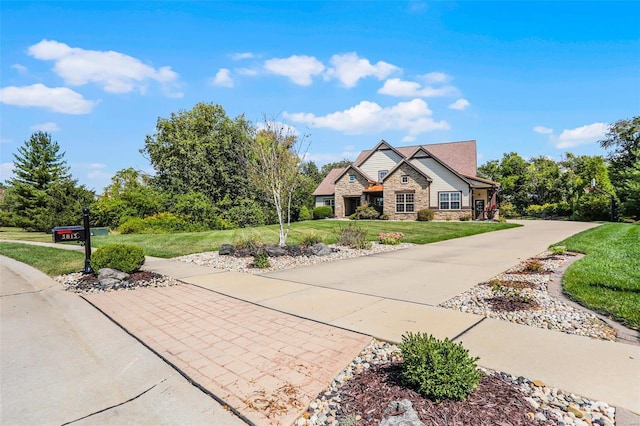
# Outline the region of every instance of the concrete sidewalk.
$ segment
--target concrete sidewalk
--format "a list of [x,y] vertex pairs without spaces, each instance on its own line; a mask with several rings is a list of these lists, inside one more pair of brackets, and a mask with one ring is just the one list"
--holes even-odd
[[225,409],[213,399],[193,386],[183,377],[137,341],[76,295],[64,291],[61,286],[42,273],[15,260],[0,256],[0,272],[2,283],[0,287],[1,349],[0,389],[1,394],[0,424],[13,425],[59,424],[148,424],[241,425],[245,423]]

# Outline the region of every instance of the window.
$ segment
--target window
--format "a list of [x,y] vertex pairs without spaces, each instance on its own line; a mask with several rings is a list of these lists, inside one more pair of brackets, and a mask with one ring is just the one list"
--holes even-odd
[[354,175],[349,175],[349,182],[355,182],[356,180],[356,176]]
[[402,176],[401,177],[401,183],[405,184],[409,182],[409,176],[405,175],[404,175]]
[[396,193],[396,212],[401,213],[409,213],[415,211],[414,198],[414,193]]
[[373,205],[378,207],[382,207],[384,202],[384,198],[382,197],[375,197],[373,200]]
[[443,192],[439,194],[439,210],[459,210],[461,207],[461,192]]
[[379,173],[379,181],[382,181],[387,174],[388,174],[388,170],[380,170]]
[[324,204],[325,206],[329,206],[333,207],[335,204],[334,199],[332,198],[324,198]]

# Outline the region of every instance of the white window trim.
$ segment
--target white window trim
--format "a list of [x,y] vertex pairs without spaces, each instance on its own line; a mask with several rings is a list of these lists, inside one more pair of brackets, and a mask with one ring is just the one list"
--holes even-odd
[[[378,180],[381,181],[385,178],[388,173],[388,170],[379,170],[378,173]],[[384,174],[384,175],[381,174],[385,173]]]
[[[411,192],[402,192],[394,194],[396,198],[395,201],[396,209],[396,213],[409,213],[407,214],[415,213],[415,193]],[[407,195],[411,195],[412,199],[409,203],[407,200]],[[400,203],[398,200],[398,195],[402,196],[402,200]],[[410,211],[406,209],[408,205],[412,206]],[[397,208],[402,205],[402,212]]]
[[349,177],[349,182],[355,182],[356,180],[356,176],[354,174],[350,174]]
[[401,178],[401,183],[403,184],[407,184],[409,181],[409,176],[407,175],[402,175]]
[[[451,191],[447,192],[439,192],[438,197],[438,204],[439,210],[461,210],[462,194],[460,191]],[[453,194],[458,194],[458,200],[451,200],[451,195],[455,195]],[[455,202],[459,203],[457,208],[453,208],[451,204]],[[441,197],[446,194],[446,201]],[[443,204],[446,204],[446,207],[443,207]]]

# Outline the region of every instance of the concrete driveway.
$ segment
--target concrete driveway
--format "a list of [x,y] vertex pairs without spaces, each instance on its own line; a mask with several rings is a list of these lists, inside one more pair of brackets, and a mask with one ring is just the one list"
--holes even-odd
[[263,276],[282,280],[399,300],[431,305],[437,305],[498,274],[524,260],[543,251],[550,245],[574,234],[599,225],[590,223],[559,221],[513,221],[524,226],[520,227],[434,243],[397,251],[341,261],[313,265],[292,270],[269,273]]
[[0,387],[1,391],[0,424],[6,425],[85,424],[135,424],[140,425],[195,424],[241,425],[245,423],[225,410],[213,399],[193,386],[177,372],[137,341],[76,295],[66,292],[50,278],[36,270],[15,260],[0,256],[0,310],[1,326],[0,330],[1,352]]

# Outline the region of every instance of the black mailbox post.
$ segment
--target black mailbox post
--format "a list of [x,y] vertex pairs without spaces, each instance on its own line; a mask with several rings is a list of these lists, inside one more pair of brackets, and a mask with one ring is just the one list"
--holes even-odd
[[83,222],[84,226],[73,226],[53,227],[52,232],[53,242],[55,243],[77,241],[85,244],[85,263],[83,271],[84,274],[89,274],[94,272],[90,264],[91,250],[89,219],[89,210],[85,207],[83,210]]

